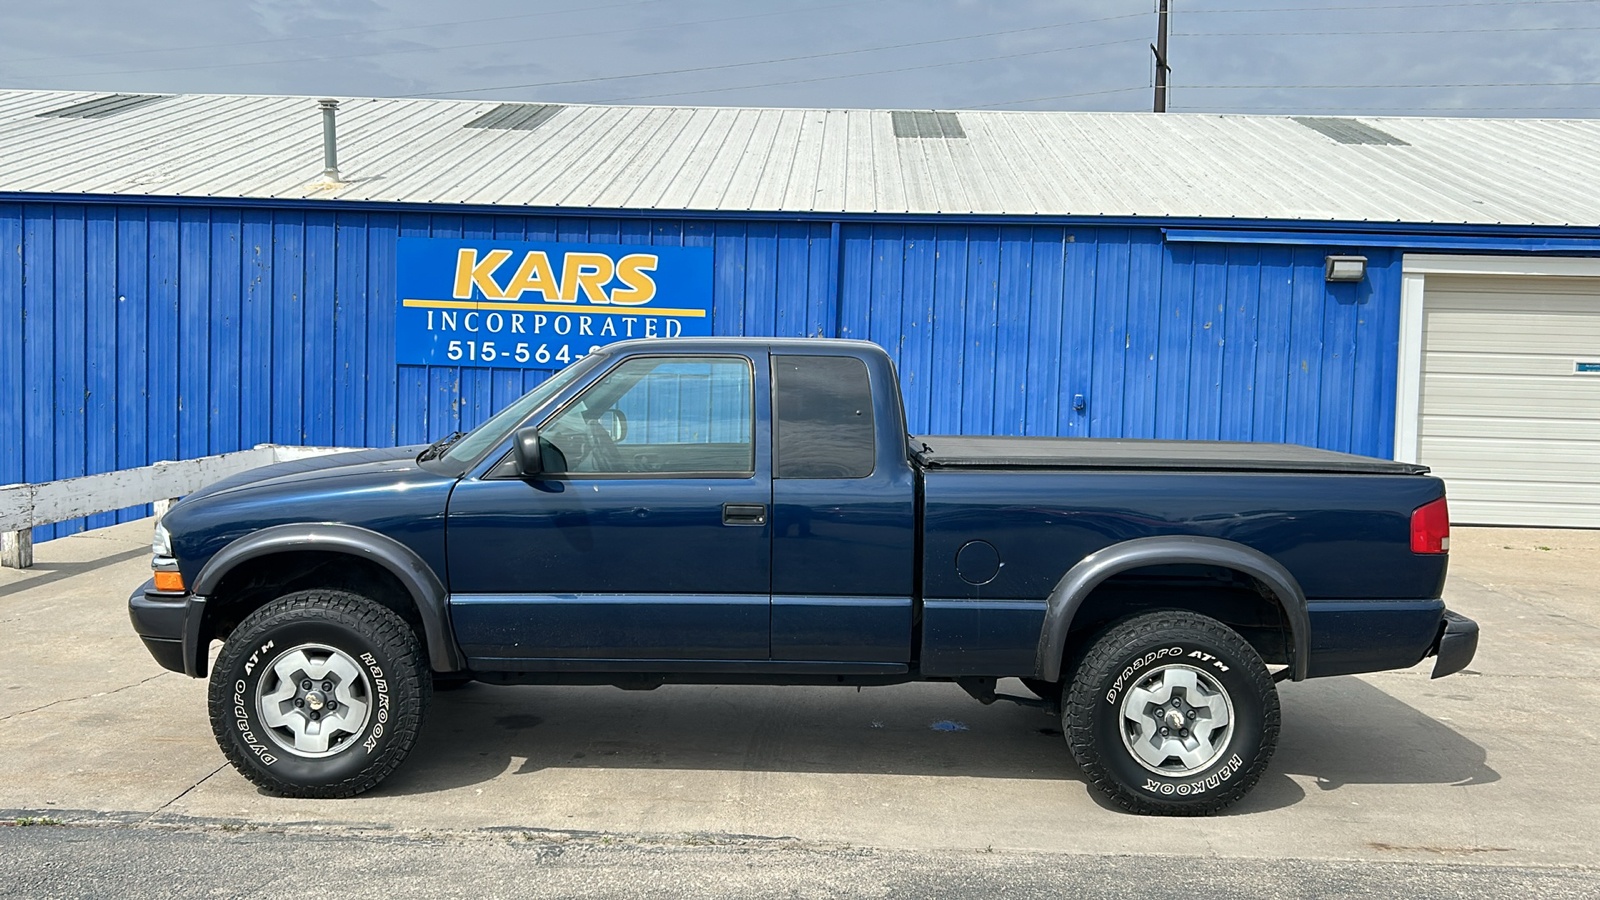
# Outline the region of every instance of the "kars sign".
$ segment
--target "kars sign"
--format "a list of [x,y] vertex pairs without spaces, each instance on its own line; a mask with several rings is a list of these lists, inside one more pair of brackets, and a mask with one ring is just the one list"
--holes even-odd
[[398,242],[396,357],[398,364],[559,369],[610,342],[632,338],[711,336],[712,254],[710,248],[491,241],[401,237]]

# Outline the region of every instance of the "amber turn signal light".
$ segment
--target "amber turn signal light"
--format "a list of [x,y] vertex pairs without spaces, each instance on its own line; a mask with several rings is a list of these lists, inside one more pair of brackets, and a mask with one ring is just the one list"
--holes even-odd
[[177,571],[155,571],[154,576],[154,586],[157,591],[168,592],[181,592],[185,590],[181,573]]

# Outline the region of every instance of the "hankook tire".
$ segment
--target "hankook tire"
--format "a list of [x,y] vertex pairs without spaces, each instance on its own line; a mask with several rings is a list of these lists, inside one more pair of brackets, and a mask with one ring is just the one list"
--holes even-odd
[[393,611],[353,592],[315,589],[288,594],[251,613],[227,638],[210,678],[209,704],[212,729],[225,756],[246,778],[273,794],[290,797],[333,798],[354,796],[374,787],[398,767],[414,746],[432,691],[432,679],[415,632]]
[[1275,749],[1279,728],[1279,704],[1273,681],[1258,654],[1242,637],[1219,621],[1193,612],[1172,610],[1141,614],[1114,624],[1095,639],[1075,669],[1063,715],[1063,730],[1074,757],[1087,779],[1120,806],[1136,813],[1186,816],[1212,814],[1239,800],[1258,782]]

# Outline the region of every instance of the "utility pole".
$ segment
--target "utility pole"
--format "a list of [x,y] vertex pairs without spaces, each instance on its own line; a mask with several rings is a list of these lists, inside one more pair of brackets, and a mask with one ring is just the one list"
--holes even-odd
[[1162,113],[1166,112],[1168,76],[1171,68],[1168,64],[1167,49],[1169,0],[1159,0],[1158,15],[1158,28],[1157,43],[1151,46],[1156,63],[1153,112]]

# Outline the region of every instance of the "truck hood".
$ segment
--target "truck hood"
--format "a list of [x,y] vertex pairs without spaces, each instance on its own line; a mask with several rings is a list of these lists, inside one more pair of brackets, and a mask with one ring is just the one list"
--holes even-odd
[[233,475],[216,482],[186,497],[186,501],[198,500],[247,488],[270,487],[294,490],[296,486],[308,486],[323,479],[391,473],[407,473],[420,469],[415,459],[424,445],[390,448],[367,449],[308,457],[276,463]]
[[188,584],[208,559],[228,543],[252,532],[281,524],[342,523],[378,532],[408,545],[439,572],[443,565],[444,514],[456,478],[427,470],[414,461],[421,445],[340,453],[283,462],[231,476],[180,500],[162,519],[171,536],[173,553]]

